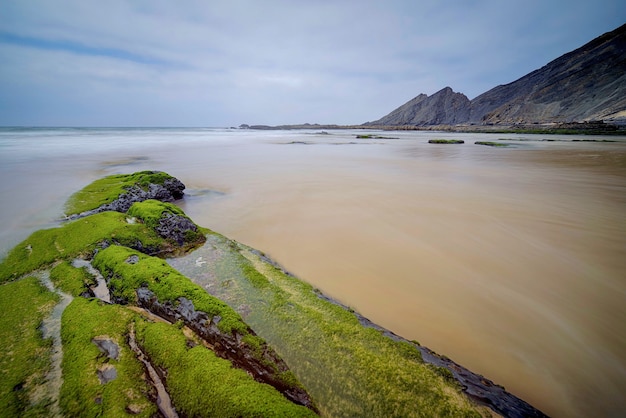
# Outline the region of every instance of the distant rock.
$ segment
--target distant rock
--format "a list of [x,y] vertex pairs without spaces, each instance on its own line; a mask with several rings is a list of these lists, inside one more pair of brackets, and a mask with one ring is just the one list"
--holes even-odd
[[386,116],[376,121],[367,123],[370,125],[412,125],[416,126],[435,125],[453,125],[467,121],[470,114],[470,100],[464,95],[460,93],[455,93],[450,87],[446,87],[429,97],[425,94],[421,94],[405,104],[396,109]]

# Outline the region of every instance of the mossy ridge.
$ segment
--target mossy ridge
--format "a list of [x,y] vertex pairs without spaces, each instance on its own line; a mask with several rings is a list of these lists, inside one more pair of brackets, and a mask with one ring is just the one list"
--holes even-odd
[[159,222],[165,213],[168,213],[174,215],[182,216],[189,219],[182,209],[170,203],[160,201],[158,200],[151,199],[141,202],[137,202],[132,205],[128,211],[127,214],[132,217],[140,218],[145,224],[154,229],[159,225]]
[[81,296],[82,295],[89,290],[89,287],[97,284],[93,276],[89,273],[83,267],[79,268],[75,267],[67,260],[63,260],[54,266],[50,271],[50,278],[52,282],[58,289],[75,297]]
[[0,358],[0,416],[48,416],[51,399],[31,399],[38,385],[42,384],[50,367],[51,341],[43,339],[39,328],[42,321],[53,309],[58,300],[58,295],[48,290],[34,277],[28,277],[19,281],[0,285],[0,342],[0,350],[3,354]]
[[129,224],[126,219],[126,215],[118,212],[103,212],[63,224],[61,227],[36,231],[25,240],[12,249],[0,265],[0,283],[15,279],[30,272],[51,264],[58,260],[66,260],[83,256],[89,258],[100,244],[106,241],[134,247],[141,247],[145,252],[154,253],[171,251],[171,246],[153,230],[143,224]]
[[[134,312],[117,305],[109,305],[95,299],[75,298],[63,312],[61,334],[64,352],[62,365],[63,373],[63,382],[60,395],[60,405],[65,415],[87,417],[115,417],[131,415],[141,417],[153,417],[156,413],[157,409],[150,399],[152,387],[143,379],[143,366],[136,358],[126,341],[129,325],[136,316]],[[119,360],[109,358],[92,342],[94,337],[105,336],[115,342],[120,348]],[[116,368],[117,378],[101,385],[97,375],[98,368],[108,364]]]
[[[249,333],[249,328],[237,313],[224,302],[210,295],[203,289],[175,270],[164,260],[156,257],[152,257],[126,247],[113,245],[99,252],[94,258],[92,263],[108,281],[109,288],[112,297],[123,303],[136,304],[136,290],[141,287],[146,287],[155,293],[161,303],[168,301],[176,305],[180,296],[192,301],[196,310],[207,313],[210,317],[221,316],[218,327],[221,331],[226,333],[239,332],[244,336]],[[132,263],[125,262],[132,257],[136,257],[136,261]]]
[[95,209],[105,204],[111,203],[130,188],[136,186],[145,189],[150,183],[163,185],[166,181],[175,178],[166,173],[155,171],[142,171],[131,174],[121,174],[108,176],[95,181],[74,194],[69,199],[65,206],[65,211],[67,215],[79,214],[86,211]]
[[316,416],[314,412],[305,407],[290,402],[271,386],[257,382],[244,371],[232,368],[231,363],[218,357],[211,351],[201,346],[188,347],[187,340],[180,330],[162,323],[148,323],[144,321],[138,321],[137,326],[138,341],[146,353],[158,367],[167,370],[167,378],[166,382],[171,397],[178,410],[187,416],[254,417],[297,417]]

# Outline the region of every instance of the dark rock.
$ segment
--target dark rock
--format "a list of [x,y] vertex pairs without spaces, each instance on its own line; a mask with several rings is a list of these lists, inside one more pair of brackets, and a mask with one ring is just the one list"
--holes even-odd
[[186,239],[186,234],[190,231],[195,233],[199,230],[196,225],[187,217],[173,214],[169,212],[164,212],[158,224],[155,229],[160,236],[164,238],[175,242],[181,246],[185,244]]
[[117,378],[117,371],[115,367],[109,364],[105,364],[105,365],[97,370],[97,375],[100,382],[100,384],[105,384]]
[[[229,360],[236,367],[247,371],[255,380],[273,386],[292,402],[315,409],[309,396],[304,389],[288,385],[280,379],[282,373],[287,372],[289,368],[273,349],[265,343],[256,348],[250,346],[243,341],[243,336],[235,331],[231,333],[223,333],[217,325],[222,318],[218,315],[211,317],[206,312],[196,311],[192,301],[182,297],[178,299],[176,305],[169,301],[163,303],[159,302],[155,294],[147,288],[142,287],[136,290],[138,305],[173,323],[181,320],[200,337],[213,346],[213,350],[218,356]],[[256,335],[252,329],[248,329],[249,334]]]
[[117,360],[119,359],[120,349],[119,345],[109,338],[105,337],[97,337],[92,339],[92,343],[96,345],[108,358]]

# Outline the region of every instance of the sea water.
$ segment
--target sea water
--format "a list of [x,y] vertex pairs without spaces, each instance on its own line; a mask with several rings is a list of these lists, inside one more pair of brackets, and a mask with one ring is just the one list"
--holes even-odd
[[[0,128],[0,254],[4,254],[35,230],[58,225],[66,199],[74,192],[102,176],[144,170],[164,170],[187,184],[186,198],[178,204],[198,223],[265,252],[297,276],[392,331],[419,342],[506,387],[510,391],[552,416],[615,416],[626,410],[626,209],[626,138],[606,137],[418,132],[310,131],[267,131],[223,129]],[[465,140],[461,145],[428,144],[434,138]],[[476,140],[511,144],[505,148],[475,145]],[[375,137],[356,138],[367,133]]]

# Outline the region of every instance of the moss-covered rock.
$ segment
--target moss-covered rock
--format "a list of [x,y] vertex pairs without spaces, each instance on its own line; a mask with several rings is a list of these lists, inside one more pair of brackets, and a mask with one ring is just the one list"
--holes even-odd
[[135,203],[128,209],[127,215],[140,219],[160,236],[172,243],[182,247],[186,247],[200,244],[204,242],[206,230],[199,227],[192,220],[186,216],[182,210],[173,204],[151,199],[144,201]]
[[182,321],[213,347],[216,354],[231,361],[234,365],[249,372],[258,381],[272,385],[295,402],[312,407],[312,402],[301,386],[291,374],[286,364],[264,340],[257,336],[235,311],[225,303],[207,293],[204,289],[176,271],[163,260],[155,257],[150,257],[125,247],[112,246],[96,254],[93,264],[107,280],[112,300],[124,304],[136,304],[172,322]]
[[18,278],[22,275],[49,265],[58,260],[68,260],[78,257],[90,258],[96,249],[115,243],[139,249],[151,254],[165,253],[176,250],[171,244],[157,234],[155,230],[144,224],[138,223],[129,223],[125,214],[114,212],[103,212],[63,224],[61,227],[36,231],[10,251],[6,258],[0,264],[0,283]]
[[133,203],[150,199],[154,199],[162,201],[172,201],[182,198],[185,186],[182,182],[166,173],[158,171],[143,171],[131,174],[124,174],[107,176],[92,183],[70,197],[65,207],[66,216],[84,216],[104,211],[111,211],[126,212]]

